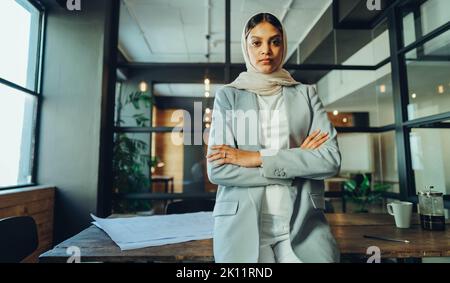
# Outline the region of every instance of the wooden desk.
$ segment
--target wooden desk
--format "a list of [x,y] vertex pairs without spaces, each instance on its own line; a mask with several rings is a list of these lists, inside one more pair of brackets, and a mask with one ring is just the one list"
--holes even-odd
[[[450,256],[450,225],[447,225],[447,231],[423,231],[418,224],[418,217],[414,215],[411,228],[407,229],[399,229],[395,227],[393,216],[382,214],[326,214],[327,218],[338,243],[343,257],[352,256],[363,258],[368,258],[366,251],[369,246],[379,246],[382,258],[412,258]],[[116,244],[101,230],[93,225],[77,235],[58,245],[52,250],[40,255],[40,262],[66,262],[68,257],[66,253],[67,248],[71,246],[78,246],[81,250],[81,260],[89,262],[95,261],[108,262],[213,262],[212,239],[187,242],[156,247],[152,247],[122,252]],[[405,239],[411,240],[410,244],[383,241],[363,238],[364,234]]]
[[[327,214],[327,218],[330,224],[333,233],[339,245],[342,255],[347,256],[369,257],[366,254],[367,248],[371,246],[376,246],[380,248],[382,258],[400,258],[445,257],[450,257],[450,225],[447,223],[446,231],[427,231],[421,229],[419,217],[417,214],[413,214],[411,227],[407,229],[400,229],[395,227],[394,217],[386,214],[363,214]],[[363,235],[381,236],[383,237],[410,240],[409,244],[364,238]]]
[[[331,227],[338,226],[370,226],[374,225],[377,226],[387,225],[391,226],[395,228],[395,222],[394,217],[388,214],[383,214],[361,213],[334,213],[330,214],[325,214],[328,221]],[[411,224],[414,225],[419,225],[419,217],[417,214],[413,214]]]
[[80,248],[82,262],[213,262],[212,239],[186,242],[182,243],[124,251],[121,251],[119,247],[115,244],[107,234],[95,226],[91,226],[78,234],[56,246],[54,249],[42,254],[39,258],[39,262],[66,262],[68,258],[66,251],[69,246],[76,246]]

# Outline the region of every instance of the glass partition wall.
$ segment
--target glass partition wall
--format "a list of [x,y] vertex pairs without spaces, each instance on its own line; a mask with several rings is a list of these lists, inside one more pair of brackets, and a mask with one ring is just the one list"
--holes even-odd
[[[319,1],[307,7],[296,1],[289,8],[281,9],[270,1],[194,1],[196,9],[186,6],[183,1],[171,2],[171,6],[164,1],[130,1],[122,1],[120,15],[118,78],[116,89],[115,109],[113,210],[119,212],[164,213],[168,203],[180,199],[214,199],[217,186],[210,183],[206,175],[206,145],[215,91],[233,79],[245,68],[240,49],[240,37],[245,20],[262,9],[273,13],[283,21],[288,34],[288,60],[285,66],[298,81],[315,85],[330,119],[336,128],[342,156],[342,167],[339,175],[326,180],[327,195],[330,199],[330,212],[355,211],[350,200],[344,205],[345,181],[359,175],[369,178],[372,190],[380,190],[382,197],[368,206],[370,211],[377,212],[384,209],[386,199],[396,198],[417,202],[416,192],[429,184],[448,194],[445,138],[447,123],[450,119],[449,102],[450,79],[449,58],[449,18],[446,9],[448,1],[437,0],[419,1],[396,1],[377,16],[364,25],[356,23],[352,26],[334,20],[331,30],[320,33],[315,30],[325,18],[335,16],[333,1]],[[299,29],[299,19],[304,19],[303,29]],[[173,17],[162,17],[166,13],[173,13]]]

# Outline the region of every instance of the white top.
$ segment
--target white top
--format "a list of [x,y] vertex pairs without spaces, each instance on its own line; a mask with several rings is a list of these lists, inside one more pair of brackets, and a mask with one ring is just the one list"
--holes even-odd
[[[258,105],[259,103],[260,131],[260,139],[263,150],[260,151],[261,155],[264,156],[275,154],[278,149],[287,149],[289,145],[289,130],[286,110],[282,91],[274,95],[266,96],[257,95]],[[292,213],[292,201],[297,191],[293,188],[281,185],[270,185],[266,186],[265,197],[263,201],[262,208],[262,213],[284,216],[290,218]]]

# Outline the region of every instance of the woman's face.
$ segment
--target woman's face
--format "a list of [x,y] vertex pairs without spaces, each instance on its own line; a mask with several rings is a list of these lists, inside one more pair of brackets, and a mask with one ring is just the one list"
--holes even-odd
[[260,72],[263,73],[268,74],[276,71],[281,64],[284,48],[282,34],[278,29],[268,22],[261,22],[251,30],[247,37],[247,50],[251,64]]

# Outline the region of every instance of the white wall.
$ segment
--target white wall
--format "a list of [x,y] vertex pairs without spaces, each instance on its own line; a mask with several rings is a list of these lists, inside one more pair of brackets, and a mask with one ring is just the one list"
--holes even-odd
[[[364,87],[369,84],[374,82],[391,72],[390,65],[386,65],[376,71],[360,71],[334,70],[330,72],[317,83],[318,92],[324,105],[332,103]],[[368,64],[373,65],[386,58],[389,57],[389,35],[387,30],[357,52],[343,63],[345,65],[361,65],[361,62],[368,62]]]
[[373,172],[373,159],[374,155],[373,152],[372,139],[370,135],[371,134],[350,133],[348,134],[338,134],[338,142],[342,157],[341,168],[341,173],[354,172]]
[[416,188],[417,191],[424,190],[426,186],[434,185],[436,190],[440,191],[446,194],[450,194],[450,150],[448,147],[448,141],[450,138],[450,130],[442,129],[414,129],[410,136],[411,143],[412,161],[413,169],[415,174]]
[[380,134],[358,133],[347,133],[338,135],[338,142],[342,157],[341,174],[364,172],[372,172],[374,181],[381,182],[387,182],[394,183],[393,192],[399,192],[398,182],[397,155],[394,131]]

